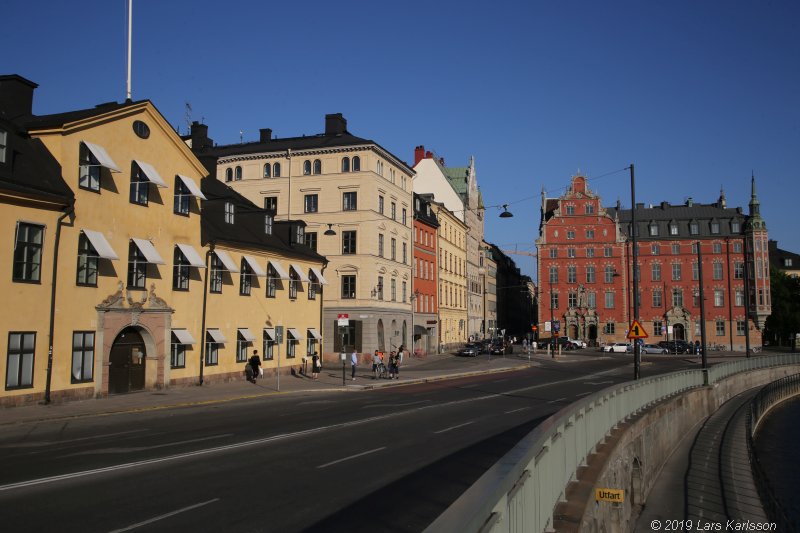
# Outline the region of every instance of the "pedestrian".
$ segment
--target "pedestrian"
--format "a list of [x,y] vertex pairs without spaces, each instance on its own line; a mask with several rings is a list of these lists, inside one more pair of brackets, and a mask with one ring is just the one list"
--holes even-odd
[[695,342],[695,354],[699,356],[701,353],[700,342],[701,341],[697,340]]
[[378,375],[378,373],[379,365],[381,361],[379,353],[380,352],[376,349],[374,352],[372,362],[373,379],[377,379]]
[[260,374],[260,370],[261,362],[257,350],[253,350],[253,355],[249,358],[246,370],[247,379],[252,383],[256,384],[256,378],[258,378]]
[[321,368],[319,356],[318,354],[312,354],[312,379],[317,380]]
[[395,355],[394,374],[395,378],[393,379],[398,379],[399,381],[399,367],[402,361],[403,357],[403,353],[404,352],[400,351]]
[[398,365],[403,363],[404,358],[404,353],[405,353],[407,349],[405,347],[402,343],[399,349],[397,357],[398,357]]
[[352,380],[356,380],[356,369],[358,362],[358,354],[356,350],[355,351],[355,347],[351,355],[351,376]]
[[396,361],[396,353],[395,351],[391,351],[389,357],[389,380],[394,379],[394,372]]

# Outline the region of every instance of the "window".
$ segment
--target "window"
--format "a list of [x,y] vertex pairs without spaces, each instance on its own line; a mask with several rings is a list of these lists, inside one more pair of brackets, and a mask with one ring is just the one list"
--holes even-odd
[[215,342],[212,336],[208,332],[206,335],[206,351],[205,362],[206,366],[214,366],[218,364],[218,358],[220,343]]
[[591,291],[587,293],[587,307],[591,309],[595,309],[596,307],[596,293],[592,291]]
[[402,302],[405,303],[407,299],[407,283],[408,282],[404,281],[402,283]]
[[677,281],[681,280],[681,264],[679,263],[673,263],[672,266],[672,279],[673,281]]
[[690,233],[691,235],[695,235],[699,234],[699,225],[696,221],[692,221],[691,223],[690,221]]
[[736,323],[736,332],[737,336],[744,336],[746,333],[746,328],[745,321],[743,320],[737,320]]
[[711,221],[711,233],[714,234],[719,234],[720,228],[719,222],[715,221]]
[[691,252],[693,255],[697,255],[698,253],[698,249],[699,243],[695,242],[691,244]]
[[350,159],[347,157],[343,157],[341,163],[341,172],[349,172],[350,170]]
[[717,254],[723,253],[722,252],[722,244],[720,243],[712,243],[712,253]]
[[651,254],[654,255],[660,255],[660,245],[658,244],[652,244],[651,247]]
[[392,220],[396,220],[396,204],[395,202],[391,202],[391,218]]
[[391,286],[391,301],[397,301],[396,294],[396,279],[392,278],[391,281],[390,288]]
[[235,181],[241,181],[243,176],[242,175],[242,169],[240,166],[236,166],[234,172],[234,177]]
[[586,251],[586,256],[587,258],[591,258],[595,257],[595,249],[593,248],[587,248]]
[[132,165],[131,179],[129,201],[134,204],[146,206],[149,200],[149,181],[147,177],[140,167],[134,162]]
[[683,307],[683,291],[679,288],[672,288],[672,307]]
[[306,232],[304,238],[304,244],[312,250],[316,252],[317,250],[317,232]]
[[558,293],[551,293],[551,309],[557,309],[559,306],[559,302]]
[[741,289],[736,289],[735,294],[735,306],[737,306],[741,307],[745,305],[744,302],[744,291]]
[[177,245],[174,249],[173,283],[173,290],[189,290],[189,270],[190,266],[188,260]]
[[81,233],[79,237],[77,264],[77,277],[76,284],[83,286],[97,286],[98,264],[99,256],[84,233]]
[[384,198],[383,196],[379,196],[378,201],[378,210],[379,214],[383,215],[384,213]]
[[9,335],[7,358],[6,390],[10,389],[29,388],[33,386],[33,374],[36,332],[11,332]]
[[277,213],[277,197],[272,196],[264,198],[264,209],[268,212],[274,215]]
[[662,291],[659,289],[654,289],[652,295],[653,308],[654,307],[661,307],[662,305]]
[[304,213],[314,213],[318,211],[318,194],[308,194],[304,196]]
[[569,308],[573,308],[577,307],[578,304],[577,299],[577,293],[572,291],[568,293],[568,306]]
[[615,334],[615,323],[611,322],[607,322],[604,326],[603,330],[604,334],[611,335]]
[[673,255],[677,255],[680,254],[680,245],[677,243],[673,243],[671,246],[671,252]]
[[262,352],[264,360],[272,360],[274,357],[274,350],[275,342],[265,329],[262,334],[263,338],[262,345],[263,343],[263,352]]
[[298,341],[294,339],[287,335],[287,358],[296,358],[296,348]]
[[552,283],[557,283],[558,281],[558,270],[557,266],[550,266],[549,269],[549,282]]
[[679,235],[678,234],[678,227],[677,223],[673,222],[672,221],[669,225],[669,229],[670,235],[675,236]]
[[341,295],[342,299],[354,299],[356,296],[356,275],[343,275],[341,279],[342,279],[342,291]]
[[266,292],[266,296],[269,298],[274,298],[276,294],[277,283],[279,278],[278,274],[276,270],[271,263],[268,263],[267,271]]
[[350,230],[348,231],[342,231],[342,254],[356,254],[356,230]]
[[353,191],[351,192],[347,192],[343,193],[343,211],[357,210],[357,193]]
[[549,257],[552,258],[557,258],[557,249],[555,248],[550,248],[549,251]]
[[611,291],[606,291],[605,294],[605,308],[608,309],[614,308],[615,304],[615,293]]
[[605,283],[612,283],[614,278],[615,270],[613,266],[611,265],[606,265],[604,269],[604,279]]
[[595,283],[595,279],[596,275],[594,266],[587,266],[586,269],[586,282],[589,283]]
[[567,270],[567,282],[570,283],[576,283],[577,276],[576,273],[576,266],[572,265],[568,265]]
[[237,334],[237,341],[236,362],[247,362],[247,350],[249,343],[240,330]]
[[403,264],[407,264],[407,243],[402,243],[402,252]]
[[233,181],[233,171],[231,168],[227,168],[226,171],[225,176],[225,180],[226,182],[230,182]]
[[273,233],[274,221],[274,216],[271,212],[264,215],[264,228],[265,234],[270,235]]
[[395,261],[396,259],[396,240],[395,238],[391,238],[391,260]]
[[725,321],[723,320],[718,319],[715,321],[715,325],[716,335],[719,336],[724,336],[725,334]]
[[275,178],[281,177],[281,164],[277,162],[273,164],[273,171],[272,175],[274,179]]
[[586,230],[586,239],[589,240],[593,240],[595,237],[595,231],[593,230]]
[[384,287],[383,280],[383,276],[378,276],[378,279],[376,287],[376,296],[378,300],[382,300],[384,299],[383,290],[383,285]]
[[226,223],[230,224],[234,224],[235,207],[233,203],[226,201],[224,207],[224,219]]
[[298,291],[298,287],[301,282],[299,275],[294,269],[295,268],[290,268],[289,275],[289,298],[293,300],[297,298]]
[[7,135],[7,132],[0,128],[0,163],[5,163],[6,161]]
[[271,176],[271,167],[270,163],[266,163],[263,167],[263,178],[270,178]]
[[175,214],[185,215],[189,215],[191,193],[188,188],[181,179],[176,177],[175,184],[174,205],[173,209]]
[[384,257],[384,235],[379,233],[378,238],[378,256],[380,257]]
[[652,236],[658,236],[659,234],[659,230],[658,226],[654,223],[650,225],[649,226],[649,235]]
[[319,281],[313,271],[311,271],[308,276],[309,280],[308,289],[307,295],[309,300],[316,300],[316,295],[320,287]]
[[699,264],[697,261],[693,261],[692,264],[692,280],[696,281],[699,280]]
[[568,215],[574,215],[575,213],[575,209],[573,205],[567,205],[566,207],[565,214]]
[[570,247],[568,248],[567,249],[567,257],[569,258],[573,258],[576,256],[576,252],[575,248],[571,247]]
[[740,223],[737,221],[732,221],[731,224],[731,232],[735,234],[739,233],[740,231]]
[[721,262],[714,262],[713,265],[713,279],[716,280],[722,280],[723,278],[723,266]]
[[352,159],[352,168],[353,172],[360,171],[360,157],[355,155]]
[[224,266],[221,260],[217,256],[216,254],[212,254],[211,261],[210,284],[210,293],[222,293],[223,278],[222,280],[223,274]]
[[652,263],[651,266],[651,277],[652,281],[661,281],[661,264],[657,263]]
[[736,253],[741,253],[742,251],[742,243],[737,241],[733,243],[733,251]]
[[567,231],[567,239],[570,240],[574,240],[575,238],[575,231],[569,230],[571,231]]
[[242,257],[240,271],[240,295],[244,295],[249,296],[251,292],[253,271],[248,262]]
[[402,208],[402,224],[405,226],[407,223],[407,210],[406,208]]
[[186,345],[180,342],[175,334],[171,332],[171,351],[170,364],[171,368],[185,368],[185,363]]
[[[88,190],[98,192],[100,191],[100,180],[101,166],[98,160],[85,144],[81,143],[79,155],[79,187]],[[5,133],[0,129],[0,142],[3,146],[0,148],[0,152],[5,153]]]
[[129,245],[129,261],[127,283],[128,288],[135,289],[145,289],[146,283],[146,269],[147,265],[146,258],[133,241],[131,241]]
[[724,291],[721,289],[715,289],[714,292],[714,306],[717,307],[723,307],[724,305]]
[[585,214],[590,215],[594,214],[595,211],[594,204],[588,203],[586,204],[585,205]]
[[93,380],[94,348],[95,332],[73,332],[71,383],[76,383],[89,382]]
[[321,168],[321,162],[319,159],[315,159],[313,163],[313,174],[317,175],[322,173]]
[[303,163],[303,175],[311,175],[311,161],[306,159]]

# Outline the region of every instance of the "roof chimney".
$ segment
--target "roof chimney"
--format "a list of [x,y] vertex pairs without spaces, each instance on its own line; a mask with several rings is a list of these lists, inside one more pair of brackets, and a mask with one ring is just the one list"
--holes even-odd
[[193,150],[201,150],[213,146],[213,142],[208,138],[208,126],[197,121],[193,121],[190,128],[191,146]]
[[347,121],[340,112],[335,114],[327,114],[325,117],[325,135],[339,135],[347,133]]
[[415,147],[414,156],[414,165],[418,164],[421,160],[425,158],[425,154],[424,145],[420,145]]
[[686,206],[688,207],[692,207],[693,205],[693,199],[692,197],[688,197],[686,201]]
[[33,92],[39,85],[18,75],[13,74],[0,76],[0,114],[9,119],[13,119],[19,117],[32,115]]
[[272,130],[269,128],[264,128],[259,130],[260,134],[260,142],[264,143],[267,142],[271,141],[272,137]]

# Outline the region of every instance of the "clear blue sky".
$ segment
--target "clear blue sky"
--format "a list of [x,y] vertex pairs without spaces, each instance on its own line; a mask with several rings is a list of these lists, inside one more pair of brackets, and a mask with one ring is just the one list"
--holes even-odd
[[[746,207],[749,200],[751,171],[755,171],[759,196],[770,233],[782,248],[800,252],[797,211],[800,194],[800,2],[795,0],[547,1],[491,2],[466,0],[434,2],[314,1],[298,3],[251,0],[134,0],[133,99],[150,99],[181,133],[186,131],[185,102],[192,104],[191,120],[203,120],[218,143],[256,139],[259,128],[270,127],[281,137],[322,132],[326,113],[343,112],[352,134],[373,139],[411,164],[415,145],[423,144],[445,158],[448,166],[463,166],[473,154],[486,205],[509,203],[514,218],[498,219],[499,209],[487,212],[486,239],[505,248],[533,251],[538,229],[541,188],[557,197],[578,169],[593,177],[636,164],[637,202],[715,201],[723,185],[729,205]],[[125,98],[125,0],[67,1],[5,0],[2,73],[17,73],[39,83],[33,111],[43,115]],[[629,175],[623,171],[590,182],[606,204],[630,205]],[[515,256],[524,273],[535,275],[532,257]]]

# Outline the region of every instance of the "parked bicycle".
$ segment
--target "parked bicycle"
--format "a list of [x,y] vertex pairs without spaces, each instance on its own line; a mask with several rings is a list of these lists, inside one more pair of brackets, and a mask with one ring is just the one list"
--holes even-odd
[[761,352],[762,351],[762,347],[760,346],[753,346],[755,347],[751,347],[751,351],[753,354],[757,354]]

